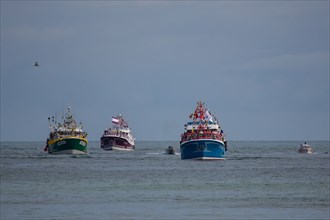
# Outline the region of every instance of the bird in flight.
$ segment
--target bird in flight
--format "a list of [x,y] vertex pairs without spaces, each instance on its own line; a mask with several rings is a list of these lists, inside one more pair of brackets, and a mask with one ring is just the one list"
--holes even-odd
[[37,67],[39,67],[40,66],[38,62],[35,62],[34,66]]

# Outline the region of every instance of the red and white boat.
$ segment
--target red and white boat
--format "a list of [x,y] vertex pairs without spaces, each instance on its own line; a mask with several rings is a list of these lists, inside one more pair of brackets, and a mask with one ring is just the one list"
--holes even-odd
[[129,127],[127,122],[124,119],[120,113],[117,117],[112,117],[112,128],[109,128],[105,129],[103,134],[101,138],[101,148],[105,150],[125,150],[130,151],[135,149],[135,139]]

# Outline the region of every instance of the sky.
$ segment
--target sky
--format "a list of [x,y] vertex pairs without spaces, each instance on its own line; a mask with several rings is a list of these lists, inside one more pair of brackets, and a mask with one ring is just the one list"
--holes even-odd
[[[82,122],[90,140],[99,140],[104,129],[111,126],[111,117],[120,114],[127,120],[137,141],[178,141],[190,114],[194,111],[197,101],[202,100],[220,122],[228,140],[330,140],[329,135],[329,1],[137,1],[1,1],[1,141],[45,141],[49,132],[47,117],[56,115],[60,116],[67,107],[71,108],[78,122]],[[34,67],[36,60],[41,66]]]

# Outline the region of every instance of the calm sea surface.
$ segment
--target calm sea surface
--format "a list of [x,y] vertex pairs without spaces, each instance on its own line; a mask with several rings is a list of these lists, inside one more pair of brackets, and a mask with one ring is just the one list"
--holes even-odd
[[296,154],[300,142],[289,142],[285,141],[275,142],[229,142],[229,150],[226,161],[199,161],[181,160],[179,155],[164,155],[165,148],[171,145],[179,152],[179,142],[137,142],[135,152],[103,151],[99,146],[99,142],[89,142],[89,154],[85,156],[49,155],[43,152],[44,142],[1,142],[1,206],[0,219],[113,219],[330,219],[330,149],[328,141],[309,142],[316,152],[311,155]]

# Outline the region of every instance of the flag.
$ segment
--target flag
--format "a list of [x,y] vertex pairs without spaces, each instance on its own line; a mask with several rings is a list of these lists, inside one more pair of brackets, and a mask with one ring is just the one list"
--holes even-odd
[[116,124],[119,124],[119,120],[117,118],[113,117],[112,118],[112,122]]
[[207,109],[206,114],[206,115],[205,119],[211,122],[213,122],[213,118],[209,111]]

